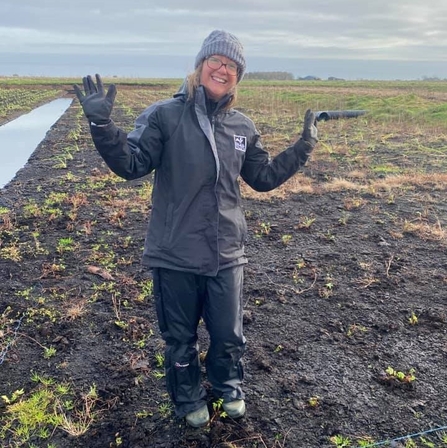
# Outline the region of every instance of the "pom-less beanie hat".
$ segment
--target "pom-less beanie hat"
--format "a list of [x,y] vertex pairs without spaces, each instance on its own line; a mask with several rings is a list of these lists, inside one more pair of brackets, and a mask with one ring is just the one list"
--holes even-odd
[[213,55],[222,55],[234,61],[238,66],[238,83],[242,78],[246,68],[246,62],[243,53],[243,47],[240,41],[232,34],[222,30],[214,30],[205,39],[200,50],[195,59],[195,68],[197,68],[203,60]]

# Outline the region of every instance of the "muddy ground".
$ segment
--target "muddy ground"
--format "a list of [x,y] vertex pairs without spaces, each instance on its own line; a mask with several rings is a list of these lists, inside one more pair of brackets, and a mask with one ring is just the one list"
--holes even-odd
[[[283,198],[245,198],[243,202],[249,229],[246,247],[248,258],[244,293],[246,346],[245,367],[246,416],[238,421],[220,417],[209,403],[213,417],[209,428],[190,429],[170,411],[159,359],[164,347],[157,328],[154,304],[149,287],[150,273],[143,271],[140,260],[150,206],[150,177],[126,183],[111,175],[93,148],[76,102],[53,127],[28,163],[0,193],[1,219],[0,296],[2,355],[0,359],[0,394],[8,397],[21,388],[27,397],[40,386],[33,374],[73,385],[79,410],[91,385],[96,385],[95,415],[85,434],[74,436],[57,426],[45,440],[36,433],[23,445],[16,445],[18,421],[14,422],[0,446],[168,448],[236,447],[241,448],[310,448],[336,446],[339,435],[351,446],[378,446],[381,442],[447,425],[447,304],[446,300],[447,254],[443,230],[447,220],[444,185],[402,189],[394,196],[373,191],[325,190],[323,185],[344,173],[344,168],[310,161],[299,176],[311,179],[315,187],[312,193],[293,193]],[[435,446],[443,446],[443,430],[422,435]],[[199,327],[201,346],[206,353],[207,336],[204,327]],[[65,165],[56,162],[58,154],[70,153]],[[129,118],[116,112],[122,124],[131,125]],[[0,403],[0,417],[6,418],[6,402]],[[76,151],[65,150],[76,139]],[[79,125],[80,135],[69,134]],[[44,349],[56,349],[50,357]]]

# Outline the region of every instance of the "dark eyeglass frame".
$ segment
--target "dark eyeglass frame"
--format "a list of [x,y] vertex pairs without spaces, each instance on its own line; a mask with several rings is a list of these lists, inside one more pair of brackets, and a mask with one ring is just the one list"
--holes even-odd
[[[238,65],[233,62],[228,63],[224,63],[218,58],[214,56],[209,56],[206,60],[208,67],[214,70],[219,70],[224,65],[228,75],[233,76],[237,76],[239,71]],[[211,66],[210,64],[210,60],[214,60],[216,64],[216,66]],[[217,62],[221,64],[217,68]],[[235,71],[230,67],[235,67]]]

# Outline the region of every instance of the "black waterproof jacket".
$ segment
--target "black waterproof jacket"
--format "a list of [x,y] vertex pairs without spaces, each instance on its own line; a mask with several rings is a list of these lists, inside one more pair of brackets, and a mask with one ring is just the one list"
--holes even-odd
[[221,269],[245,263],[244,242],[246,235],[246,222],[241,206],[241,199],[238,181],[239,175],[253,189],[259,191],[269,191],[280,185],[292,176],[306,162],[312,148],[309,144],[301,139],[272,159],[262,146],[259,134],[250,118],[233,109],[223,109],[230,97],[222,99],[211,114],[207,113],[207,99],[204,87],[198,87],[193,100],[188,100],[184,93],[178,93],[172,98],[155,103],[147,108],[136,121],[135,129],[127,135],[112,122],[104,127],[91,126],[92,138],[97,149],[111,170],[119,176],[129,180],[144,176],[155,170],[151,213],[142,262],[149,267],[161,267],[203,275],[213,276]]

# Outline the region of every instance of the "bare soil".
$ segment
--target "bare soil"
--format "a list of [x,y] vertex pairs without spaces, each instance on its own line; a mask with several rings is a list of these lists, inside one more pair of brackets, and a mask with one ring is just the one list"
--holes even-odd
[[[0,260],[0,316],[3,312],[0,394],[10,397],[19,388],[30,394],[37,386],[32,373],[72,384],[80,399],[93,383],[99,392],[95,409],[100,411],[86,433],[76,437],[57,427],[47,441],[35,436],[28,442],[38,446],[106,448],[225,448],[310,448],[335,446],[334,435],[344,435],[354,447],[368,439],[373,447],[381,442],[447,425],[447,318],[446,285],[447,251],[442,230],[447,223],[445,188],[401,189],[396,196],[346,190],[291,194],[282,198],[259,199],[246,197],[243,203],[249,228],[245,290],[245,333],[248,342],[245,363],[246,416],[238,421],[220,417],[209,403],[213,418],[209,428],[191,429],[169,411],[163,377],[156,355],[163,352],[152,296],[141,288],[151,276],[139,264],[150,209],[150,199],[140,197],[151,178],[121,183],[109,171],[91,145],[86,124],[66,169],[55,167],[55,155],[63,153],[79,115],[75,103],[53,127],[16,178],[0,192],[0,206],[9,208],[11,213],[0,215],[0,249],[17,247],[22,257],[14,260],[11,251],[3,251]],[[311,160],[301,174],[320,186],[345,173],[343,167],[333,164],[328,168]],[[440,431],[425,435],[425,439],[443,447]],[[207,337],[205,328],[199,327],[201,347],[206,353]],[[53,357],[44,357],[43,346],[57,349]],[[67,194],[63,201],[49,200],[51,193]],[[0,445],[14,447],[12,433]],[[61,246],[61,239],[71,238],[75,246]],[[0,402],[0,418],[6,415],[7,405]],[[128,127],[132,122],[124,116],[117,118]],[[405,376],[390,375],[389,367]],[[31,213],[29,203],[38,207]]]

